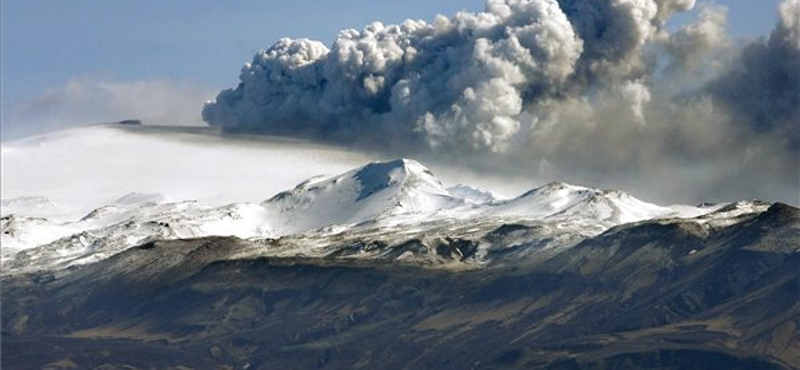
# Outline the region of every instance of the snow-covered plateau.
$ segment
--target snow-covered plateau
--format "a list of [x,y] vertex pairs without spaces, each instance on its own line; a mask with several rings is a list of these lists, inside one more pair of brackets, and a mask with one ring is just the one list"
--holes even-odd
[[[132,247],[156,240],[219,236],[234,236],[253,241],[248,248],[237,251],[232,258],[271,256],[388,260],[440,267],[469,268],[518,261],[570,247],[619,226],[643,222],[691,222],[702,228],[719,228],[736,222],[741,216],[765,211],[770,204],[757,201],[695,206],[681,205],[661,206],[640,200],[624,192],[553,182],[505,200],[488,191],[467,185],[445,187],[432,171],[412,158],[371,162],[363,155],[307,144],[302,156],[289,149],[298,143],[278,140],[268,144],[244,137],[219,141],[190,130],[158,135],[146,130],[105,126],[94,126],[55,133],[3,145],[2,255],[3,275],[64,268],[99,261]],[[126,196],[117,194],[122,189],[130,190]],[[340,175],[319,175],[335,171]]]

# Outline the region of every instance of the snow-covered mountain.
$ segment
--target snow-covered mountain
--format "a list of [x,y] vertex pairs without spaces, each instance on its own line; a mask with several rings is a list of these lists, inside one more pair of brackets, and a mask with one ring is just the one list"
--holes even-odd
[[[639,200],[627,193],[555,182],[533,189],[513,199],[498,200],[488,192],[465,185],[447,189],[425,166],[411,159],[398,159],[384,162],[374,162],[336,176],[313,177],[260,203],[236,203],[219,207],[210,206],[197,201],[173,201],[158,193],[131,193],[74,220],[62,221],[32,216],[44,208],[56,206],[44,198],[5,199],[2,221],[3,262],[5,274],[62,268],[101,260],[134,246],[153,240],[217,236],[233,236],[253,240],[281,238],[282,242],[266,248],[248,251],[246,255],[300,255],[310,257],[384,258],[422,261],[429,264],[442,259],[424,252],[431,246],[444,245],[465,256],[455,238],[467,237],[482,240],[468,251],[470,258],[459,262],[485,264],[501,255],[495,252],[515,246],[516,231],[508,229],[508,234],[492,234],[493,230],[511,224],[524,225],[526,244],[538,239],[535,250],[567,247],[619,225],[658,219],[686,218],[709,227],[722,224],[741,214],[763,212],[769,205],[765,203],[743,202],[729,205],[693,206],[660,206]],[[372,248],[362,242],[379,239],[388,246],[414,240],[426,247]],[[512,255],[519,257],[530,253],[517,249]],[[26,215],[26,204],[33,210]]]
[[457,197],[446,190],[432,172],[416,161],[407,159],[399,159],[391,161],[371,163],[365,166],[334,177],[322,179],[316,178],[305,181],[292,190],[280,193],[263,204],[271,214],[280,215],[274,219],[273,227],[281,234],[288,234],[310,230],[332,225],[359,224],[370,221],[387,220],[398,222],[405,222],[426,217],[438,212],[467,204],[465,199]]
[[483,213],[499,216],[527,216],[584,227],[594,228],[599,232],[616,225],[650,219],[667,218],[687,218],[699,216],[710,212],[713,207],[696,207],[683,205],[661,206],[642,201],[625,192],[614,190],[605,190],[569,184],[561,182],[553,182],[527,192],[513,199],[489,203]]

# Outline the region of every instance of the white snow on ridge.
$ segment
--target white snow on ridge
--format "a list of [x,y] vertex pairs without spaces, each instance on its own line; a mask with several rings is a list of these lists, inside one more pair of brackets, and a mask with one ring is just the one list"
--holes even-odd
[[272,236],[264,207],[253,204],[237,204],[215,208],[209,207],[196,202],[185,202],[157,204],[150,202],[128,208],[109,206],[101,208],[102,212],[94,211],[88,216],[76,222],[58,223],[43,219],[34,219],[8,215],[2,219],[3,241],[2,257],[4,269],[13,273],[36,271],[42,269],[62,268],[103,259],[131,247],[156,239],[176,239],[209,236],[234,236],[242,238],[267,237]]
[[61,238],[72,235],[81,231],[81,227],[69,224],[62,224],[56,223],[44,218],[39,218],[11,215],[0,218],[0,230],[2,230],[1,248],[2,256],[9,256],[23,250],[50,243]]
[[446,190],[454,197],[460,198],[479,204],[491,202],[498,200],[498,197],[490,191],[483,190],[466,184],[460,184],[446,188]]
[[593,234],[598,234],[610,228],[621,224],[661,218],[690,218],[705,214],[716,209],[682,205],[668,206],[660,206],[642,201],[626,193],[615,190],[605,190],[558,182],[554,182],[531,190],[515,198],[489,202],[475,206],[472,210],[467,211],[471,216],[507,218],[537,219],[560,224],[564,227],[582,229]]
[[486,211],[491,214],[499,216],[511,216],[523,214],[533,217],[544,217],[560,212],[576,205],[581,202],[587,201],[593,194],[592,189],[568,184],[564,183],[554,182],[532,190],[512,199],[491,203]]
[[711,212],[706,213],[695,218],[696,222],[702,225],[714,228],[729,226],[739,222],[740,218],[749,214],[765,212],[772,204],[756,200],[751,201],[741,201],[728,204],[718,204],[713,206],[707,207]]

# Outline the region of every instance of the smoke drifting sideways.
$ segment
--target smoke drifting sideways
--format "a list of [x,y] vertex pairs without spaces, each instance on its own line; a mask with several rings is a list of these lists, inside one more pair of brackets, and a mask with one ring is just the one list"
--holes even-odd
[[[341,31],[330,49],[320,42],[304,39],[282,39],[243,66],[238,87],[220,92],[215,101],[206,103],[201,116],[209,124],[232,130],[301,137],[380,151],[388,155],[411,155],[427,161],[460,165],[478,174],[487,173],[510,179],[564,180],[632,189],[658,200],[698,200],[711,201],[750,198],[786,201],[798,205],[800,142],[800,0],[783,0],[778,9],[779,21],[770,35],[745,45],[731,41],[725,34],[726,8],[711,4],[695,4],[695,0],[489,0],[483,13],[460,12],[451,17],[437,16],[431,23],[415,20],[389,26],[374,22],[360,31],[349,29]],[[666,26],[673,13],[693,11],[695,20],[669,33]]]
[[215,91],[197,82],[156,79],[126,81],[88,76],[70,78],[63,86],[48,89],[33,98],[9,102],[8,106],[2,109],[2,141],[10,141],[28,136],[94,123],[106,123],[129,119],[138,119],[149,125],[190,126],[205,126],[198,113],[198,107],[207,99],[214,96]]

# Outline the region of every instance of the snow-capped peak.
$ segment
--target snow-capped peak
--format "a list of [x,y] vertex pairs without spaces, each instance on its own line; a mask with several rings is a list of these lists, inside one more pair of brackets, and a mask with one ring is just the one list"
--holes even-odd
[[413,160],[403,158],[385,162],[373,162],[357,170],[353,176],[357,179],[361,186],[360,192],[357,200],[359,201],[379,192],[385,189],[397,186],[401,190],[409,190],[414,189],[422,192],[439,194],[444,195],[448,194],[440,182],[433,174],[430,170],[418,162]]
[[452,207],[465,203],[462,199],[451,196],[432,172],[418,162],[407,159],[399,159],[386,162],[374,162],[360,168],[324,180],[308,181],[302,183],[290,191],[278,194],[263,204],[273,213],[282,215],[274,221],[275,229],[284,232],[298,232],[336,224],[356,224],[390,216],[422,214]]

